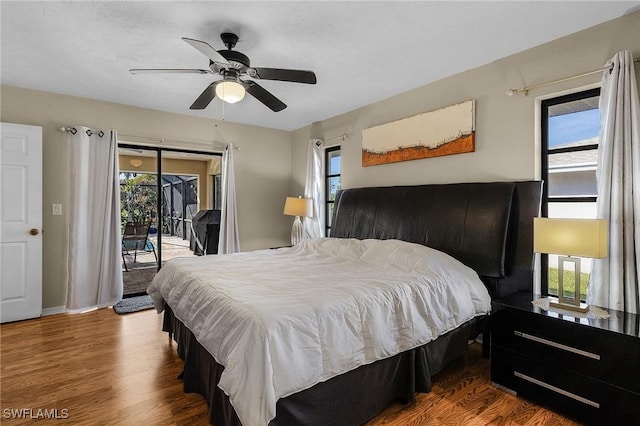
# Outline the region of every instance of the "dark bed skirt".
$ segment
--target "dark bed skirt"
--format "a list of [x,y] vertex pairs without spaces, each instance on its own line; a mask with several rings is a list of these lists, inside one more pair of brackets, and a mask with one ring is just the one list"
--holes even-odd
[[[485,321],[475,319],[421,347],[363,366],[297,393],[278,400],[276,407],[276,417],[270,422],[270,426],[313,425],[360,425],[379,414],[395,399],[406,403],[414,400],[416,392],[430,392],[432,385],[431,378],[453,360],[464,355],[469,341],[478,335]],[[237,426],[241,424],[226,394],[217,387],[223,369],[195,338],[192,332],[179,320],[167,305],[164,315],[163,331],[170,333],[176,342],[178,354],[184,361],[184,370],[180,377],[184,382],[184,392],[197,392],[204,397],[209,406],[211,423],[216,426]]]

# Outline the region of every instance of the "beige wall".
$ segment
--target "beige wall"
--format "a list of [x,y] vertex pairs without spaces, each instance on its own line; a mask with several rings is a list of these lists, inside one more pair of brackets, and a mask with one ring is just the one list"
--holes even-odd
[[[600,74],[534,90],[528,95],[506,96],[506,90],[579,74],[598,68],[620,50],[630,50],[635,58],[640,57],[640,11],[632,14],[497,61],[438,81],[351,112],[325,120],[294,132],[292,193],[299,193],[304,187],[306,149],[310,136],[328,139],[345,133],[349,136],[342,144],[342,181],[345,188],[366,186],[527,179],[536,177],[535,119],[534,114],[537,97],[598,82]],[[476,99],[476,150],[471,153],[367,167],[361,167],[361,136],[364,129],[471,99]],[[636,64],[636,76],[640,82],[640,64]],[[465,53],[452,51],[452,56]]]
[[[215,129],[211,120],[132,107],[122,105],[7,86],[1,86],[1,121],[40,126],[43,130],[43,308],[56,308],[66,303],[66,243],[66,201],[68,194],[65,182],[67,172],[65,134],[57,129],[62,126],[79,125],[102,129],[116,129],[120,134],[127,135],[190,141],[205,141],[214,139],[224,143],[233,142],[241,148],[234,152],[240,243],[243,251],[282,245],[289,241],[291,221],[282,214],[283,201],[289,193],[291,173],[291,136],[290,132],[218,121]],[[180,144],[180,147],[209,151],[213,149],[211,144],[191,142]],[[63,203],[63,216],[51,216],[51,203]]]

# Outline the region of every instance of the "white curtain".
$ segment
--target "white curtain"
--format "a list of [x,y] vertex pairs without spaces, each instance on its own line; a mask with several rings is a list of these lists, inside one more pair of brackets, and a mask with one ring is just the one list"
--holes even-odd
[[319,238],[324,236],[324,224],[323,220],[324,212],[324,182],[322,141],[317,139],[313,139],[309,141],[308,149],[304,197],[309,198],[313,200],[313,216],[303,218],[303,239],[312,238]]
[[96,132],[84,127],[76,126],[77,133],[73,134],[69,133],[67,142],[69,179],[68,229],[69,233],[67,311],[72,312],[80,312],[93,308],[113,305],[122,299],[123,290],[121,256],[119,177],[117,145],[117,136],[115,131],[105,131],[102,137]]
[[597,179],[598,190],[597,211],[598,218],[607,219],[609,224],[609,249],[607,258],[594,260],[591,273],[587,301],[591,304],[633,313],[640,313],[640,287],[638,277],[640,269],[640,105],[632,55],[628,50],[616,54],[607,64],[613,68],[604,72],[600,97],[601,124]]
[[233,143],[229,143],[227,146],[222,158],[222,194],[221,215],[218,253],[221,254],[235,253],[240,251],[239,235],[238,231],[235,183],[233,157],[234,147]]

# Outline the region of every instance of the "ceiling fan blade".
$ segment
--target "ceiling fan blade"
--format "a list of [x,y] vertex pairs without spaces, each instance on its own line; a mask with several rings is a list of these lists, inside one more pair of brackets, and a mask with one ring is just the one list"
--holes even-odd
[[249,74],[252,77],[267,80],[273,80],[293,82],[312,84],[316,84],[316,76],[314,72],[306,70],[278,69],[274,68],[251,68],[255,71],[255,75]]
[[198,50],[210,59],[211,61],[229,66],[230,64],[226,59],[211,46],[207,43],[203,41],[187,38],[183,37],[182,39],[193,47]]
[[209,70],[199,69],[138,69],[134,68],[129,70],[131,74],[154,73],[175,73],[196,74],[213,74],[213,72]]
[[243,81],[246,87],[247,92],[253,96],[258,100],[275,112],[281,111],[288,106],[285,104],[261,86],[256,83],[252,81]]
[[194,102],[190,107],[191,110],[200,110],[205,109],[214,98],[215,96],[215,87],[218,82],[214,82],[207,87]]

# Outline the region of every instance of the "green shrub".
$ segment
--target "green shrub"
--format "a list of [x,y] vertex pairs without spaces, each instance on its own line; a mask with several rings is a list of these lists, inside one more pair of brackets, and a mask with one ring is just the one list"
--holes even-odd
[[[548,283],[548,290],[549,294],[556,295],[558,294],[558,268],[549,268]],[[563,282],[565,293],[573,294],[575,287],[575,275],[574,271],[564,271],[564,282]],[[582,301],[586,299],[587,290],[590,274],[588,273],[580,272],[580,292]]]
[[120,197],[121,207],[121,217],[122,227],[126,223],[144,224],[149,222],[154,223],[156,217],[157,195],[156,177],[155,174],[138,174],[134,176],[132,173],[121,173]]

